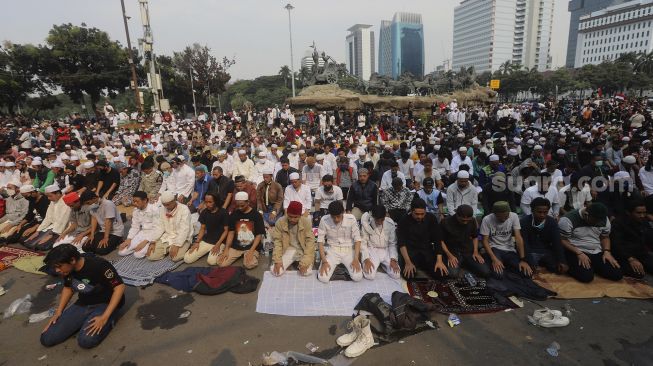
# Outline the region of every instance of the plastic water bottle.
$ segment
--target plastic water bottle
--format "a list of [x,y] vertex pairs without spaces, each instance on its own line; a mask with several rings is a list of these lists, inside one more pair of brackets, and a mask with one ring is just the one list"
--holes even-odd
[[477,281],[471,273],[467,272],[464,276],[465,279],[469,285],[469,286],[474,287],[477,285]]

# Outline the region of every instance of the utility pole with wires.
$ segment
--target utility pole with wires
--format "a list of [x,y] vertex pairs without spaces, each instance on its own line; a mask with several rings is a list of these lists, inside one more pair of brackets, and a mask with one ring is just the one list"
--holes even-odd
[[290,43],[291,72],[292,84],[292,94],[294,98],[296,96],[295,87],[294,63],[292,37],[291,14],[291,10],[295,8],[289,3],[284,7],[288,12],[289,35]]
[[124,0],[121,0],[122,12],[127,42],[128,50],[128,54],[129,58],[128,61],[130,65],[132,77],[132,88],[134,92],[135,96],[135,101],[139,114],[143,115],[143,109],[138,88],[138,81],[135,64],[133,56],[133,51],[131,45],[128,23],[129,18],[126,14],[125,5]]
[[155,113],[161,112],[161,96],[160,91],[162,88],[160,77],[156,72],[155,62],[155,54],[153,48],[153,37],[151,29],[149,13],[149,7],[148,0],[138,0],[141,12],[141,18],[144,30],[143,48],[146,58],[149,62],[149,69],[148,79],[149,87],[153,96],[154,108],[153,107]]

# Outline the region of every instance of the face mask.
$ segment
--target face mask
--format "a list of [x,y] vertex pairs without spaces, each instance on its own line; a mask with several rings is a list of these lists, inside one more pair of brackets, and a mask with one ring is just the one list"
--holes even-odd
[[17,192],[13,189],[7,189],[6,192],[10,197],[14,196],[16,193]]
[[266,159],[262,158],[258,160],[259,164],[264,164],[266,161]]
[[537,229],[543,229],[545,224],[546,220],[544,220],[539,224],[537,225],[533,224],[533,227]]

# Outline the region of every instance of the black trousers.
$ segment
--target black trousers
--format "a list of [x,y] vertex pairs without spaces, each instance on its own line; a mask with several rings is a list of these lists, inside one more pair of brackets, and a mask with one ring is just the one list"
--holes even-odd
[[587,283],[591,282],[594,278],[595,273],[602,277],[613,281],[617,281],[621,280],[623,276],[621,270],[612,266],[610,263],[603,261],[603,253],[601,252],[594,254],[584,253],[589,257],[591,264],[589,269],[582,267],[579,263],[578,257],[572,252],[566,251],[567,262],[569,266],[569,274],[576,279],[581,282]]
[[[643,253],[634,257],[643,265],[645,273],[653,274],[653,254],[649,253]],[[627,260],[619,260],[619,264],[624,275],[640,279],[646,275],[641,274],[637,274],[632,268],[630,264]]]
[[115,248],[119,246],[122,241],[121,237],[114,235],[109,235],[109,239],[107,245],[104,247],[100,248],[99,244],[104,238],[104,233],[98,232],[94,237],[93,241],[84,245],[83,248],[84,251],[94,253],[98,255],[105,255],[111,253]]
[[[434,251],[430,249],[414,248],[406,247],[408,255],[411,261],[415,267],[421,271],[425,272],[429,277],[436,279],[442,279],[443,277],[439,272],[435,272],[436,255]],[[403,256],[399,254],[399,264],[402,271],[402,277],[403,275],[403,270],[405,267],[405,262]]]

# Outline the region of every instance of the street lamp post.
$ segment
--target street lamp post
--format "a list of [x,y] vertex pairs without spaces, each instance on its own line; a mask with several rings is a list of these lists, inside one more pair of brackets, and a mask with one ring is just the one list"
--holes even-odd
[[291,13],[291,10],[295,8],[289,3],[283,8],[288,9],[289,30],[290,46],[291,68],[292,90],[292,94],[294,98],[296,95],[295,89],[294,68],[293,44],[292,39]]
[[197,117],[196,101],[195,94],[193,78],[192,71],[193,70],[192,66],[193,65],[189,66],[189,73],[191,85],[192,94],[193,100],[194,116]]
[[134,61],[128,25],[128,18],[126,14],[124,0],[121,0],[122,11],[127,42],[129,59],[128,60],[129,64],[130,64],[133,88],[135,96],[135,103],[139,113],[142,115],[143,111],[142,105],[140,100],[140,96],[138,88],[138,81],[137,77],[136,68]]

